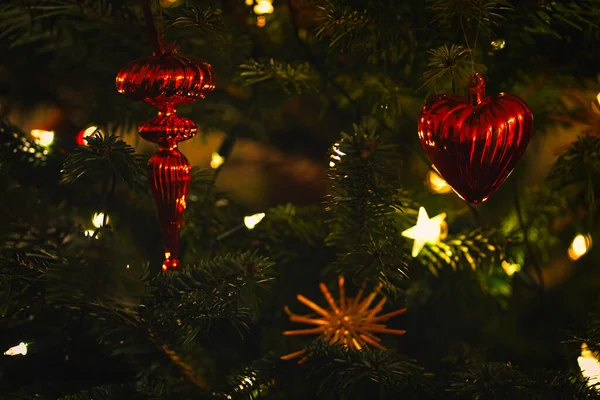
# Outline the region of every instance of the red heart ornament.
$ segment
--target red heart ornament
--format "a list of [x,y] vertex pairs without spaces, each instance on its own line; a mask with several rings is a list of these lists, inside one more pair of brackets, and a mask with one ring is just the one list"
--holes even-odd
[[506,93],[485,97],[485,80],[481,75],[475,74],[470,77],[470,85],[468,98],[451,94],[442,94],[429,99],[422,109],[418,127],[419,138],[423,147],[436,169],[459,196],[468,202],[478,204],[483,202],[500,187],[513,170],[524,153],[532,135],[533,127],[533,115],[524,101],[513,95]]

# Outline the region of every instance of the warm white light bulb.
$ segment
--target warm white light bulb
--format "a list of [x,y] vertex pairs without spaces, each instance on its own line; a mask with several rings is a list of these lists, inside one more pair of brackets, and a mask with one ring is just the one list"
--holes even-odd
[[98,131],[98,127],[96,126],[90,126],[83,131],[83,135],[81,137],[84,144],[87,144],[87,141],[83,140],[84,138],[92,136],[94,133]]
[[512,276],[513,275],[521,269],[521,266],[518,264],[512,264],[506,261],[502,261],[502,267],[508,276]]
[[272,13],[274,10],[274,8],[270,1],[264,0],[258,0],[257,4],[255,5],[253,9],[255,13],[255,14],[259,15],[268,14]]
[[447,234],[447,225],[445,221],[446,213],[442,213],[432,218],[429,217],[424,207],[420,207],[419,210],[416,225],[402,232],[402,236],[413,239],[414,240],[412,252],[412,257],[416,257],[425,245],[426,244],[438,244],[443,234]]
[[212,155],[210,163],[210,167],[214,169],[216,169],[220,167],[225,161],[225,157],[224,159],[218,152],[213,152]]
[[84,233],[86,237],[92,237],[94,235],[95,231],[93,230],[86,230]]
[[245,4],[248,6],[252,6],[254,4],[254,0],[245,0]]
[[[94,226],[94,227],[99,228],[104,225],[104,213],[95,213],[92,218],[92,222]],[[106,219],[106,223],[110,222],[109,221],[109,217],[107,215]]]
[[36,143],[41,146],[46,147],[50,146],[53,142],[54,138],[54,132],[52,131],[43,130],[37,129],[33,129],[30,133]]
[[244,223],[247,228],[247,229],[252,230],[259,223],[260,223],[265,216],[265,213],[259,213],[251,216],[246,216],[244,219]]
[[581,347],[581,355],[578,359],[578,363],[581,370],[583,376],[588,379],[588,386],[594,386],[600,383],[600,364],[597,358],[588,348],[587,344],[583,343]]
[[571,260],[576,261],[588,252],[591,247],[592,243],[591,236],[588,234],[584,235],[579,233],[573,240],[568,250],[568,255]]
[[443,194],[451,192],[452,188],[448,184],[437,172],[433,171],[429,171],[427,178],[427,182],[430,189],[433,193]]
[[14,346],[10,348],[5,352],[4,351],[4,355],[11,356],[22,355],[26,355],[27,353],[27,346],[25,343],[21,342],[16,346]]

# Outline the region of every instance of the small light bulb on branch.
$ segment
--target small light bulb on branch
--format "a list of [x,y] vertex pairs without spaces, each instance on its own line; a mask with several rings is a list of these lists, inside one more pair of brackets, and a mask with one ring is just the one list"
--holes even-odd
[[494,50],[500,50],[505,48],[506,43],[504,39],[498,39],[491,42],[492,47],[493,45]]
[[600,384],[600,364],[595,354],[591,351],[589,349],[586,343],[581,344],[581,355],[577,360],[583,376],[588,379],[588,386],[594,386]]
[[266,17],[264,15],[261,15],[257,16],[257,23],[256,21],[257,26],[261,28],[265,26],[266,26]]
[[439,194],[443,194],[451,192],[452,188],[447,183],[436,171],[430,170],[427,175],[427,185],[431,191],[431,192]]
[[251,230],[263,220],[266,214],[264,213],[258,213],[253,215],[244,217],[244,222],[239,224],[225,232],[219,235],[215,240],[218,242],[232,235],[232,234],[241,230],[245,227],[249,230]]
[[512,264],[506,261],[502,261],[502,267],[508,276],[513,276],[516,272],[520,271],[521,267],[519,264]]
[[340,143],[334,143],[332,147],[333,153],[330,157],[331,160],[328,167],[333,168],[337,165],[337,163],[341,162],[343,156],[347,154],[343,152],[340,149]]
[[245,4],[248,6],[252,6],[254,4],[254,0],[245,0]]
[[246,216],[244,219],[244,225],[245,225],[247,229],[252,230],[259,223],[260,223],[265,216],[265,213],[258,213],[251,216]]
[[211,157],[210,166],[212,169],[216,169],[220,167],[225,162],[225,158],[221,156],[218,152],[213,152]]
[[[94,227],[99,228],[103,226],[104,224],[104,220],[105,216],[104,213],[95,213],[92,218],[92,222],[94,226]],[[109,221],[109,216],[106,216],[106,223],[110,222]]]
[[99,130],[97,126],[91,126],[83,130],[81,130],[77,136],[76,140],[79,145],[87,145],[87,141],[84,139],[91,136],[95,134]]
[[217,169],[221,167],[230,156],[233,150],[237,137],[235,131],[232,131],[223,141],[217,151],[213,152],[211,156],[210,167],[213,169]]
[[26,355],[27,353],[27,344],[23,342],[22,342],[15,346],[14,346],[10,348],[6,351],[5,350],[4,355],[11,356],[22,355]]
[[588,234],[578,234],[573,240],[568,250],[568,254],[569,258],[573,261],[577,260],[587,253],[591,247],[592,243],[592,237]]
[[39,145],[44,147],[48,147],[49,146],[53,143],[54,139],[54,132],[52,131],[43,130],[37,129],[33,129],[30,133],[35,142]]
[[258,0],[256,5],[255,5],[253,9],[255,14],[260,15],[269,14],[273,12],[274,8],[271,2],[272,1],[264,0]]
[[402,236],[409,238],[414,239],[414,242],[411,255],[415,258],[426,244],[434,244],[439,243],[440,239],[447,234],[447,225],[445,221],[446,213],[442,213],[432,218],[429,217],[424,207],[420,207],[417,220],[416,225],[402,232]]

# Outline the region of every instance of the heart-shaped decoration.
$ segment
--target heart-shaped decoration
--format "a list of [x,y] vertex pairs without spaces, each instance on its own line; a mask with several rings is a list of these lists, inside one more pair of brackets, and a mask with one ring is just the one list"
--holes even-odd
[[451,94],[442,94],[429,99],[422,109],[418,127],[419,139],[435,168],[460,197],[471,203],[478,204],[483,202],[500,187],[513,170],[524,153],[532,135],[533,127],[533,115],[524,101],[513,95],[506,93],[485,97],[485,81],[481,75],[475,74],[470,77],[470,85],[468,98]]

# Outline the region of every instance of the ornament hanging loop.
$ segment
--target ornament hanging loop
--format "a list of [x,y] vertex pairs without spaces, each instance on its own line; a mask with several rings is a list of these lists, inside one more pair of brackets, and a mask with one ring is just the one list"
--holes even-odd
[[476,106],[480,104],[485,97],[485,81],[482,75],[475,73],[469,79],[470,86],[468,96],[470,106]]
[[153,46],[156,57],[164,54],[163,45],[164,38],[160,37],[156,28],[152,11],[151,0],[142,0],[142,7],[146,24],[148,28],[148,33],[150,37],[150,40]]

